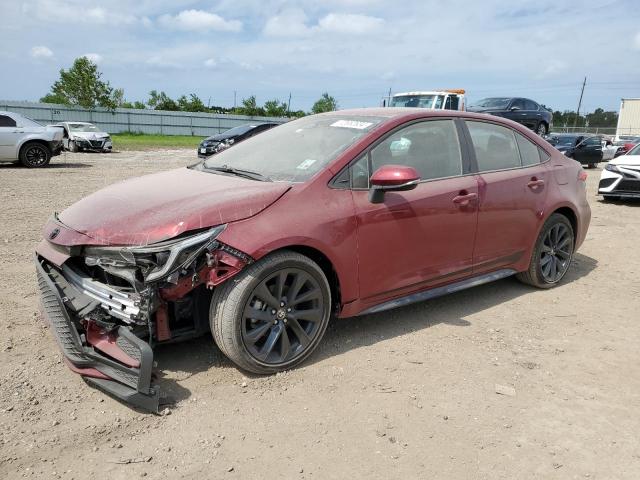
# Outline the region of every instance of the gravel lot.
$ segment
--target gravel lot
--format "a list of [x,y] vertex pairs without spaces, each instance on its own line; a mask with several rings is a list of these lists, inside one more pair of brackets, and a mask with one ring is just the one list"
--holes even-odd
[[68,370],[39,312],[32,253],[47,217],[93,191],[124,178],[185,165],[195,161],[193,150],[96,154],[67,154],[54,159],[50,169],[30,170],[11,165],[0,166],[0,201],[2,205],[0,254],[0,478],[218,478],[303,478],[586,479],[640,479],[640,281],[640,202],[604,203],[594,195],[600,171],[589,170],[588,190],[594,215],[589,234],[562,286],[550,291],[537,291],[508,279],[428,302],[380,314],[332,322],[318,351],[299,369],[270,377],[245,376],[220,354],[209,337],[156,350],[160,386],[178,401],[168,416],[140,413],[85,385],[81,378]]

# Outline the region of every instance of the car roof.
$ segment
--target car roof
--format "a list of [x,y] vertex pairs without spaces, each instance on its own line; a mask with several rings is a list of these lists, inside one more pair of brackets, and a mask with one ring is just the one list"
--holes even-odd
[[456,117],[490,120],[497,123],[502,123],[511,125],[514,123],[503,118],[482,113],[476,113],[467,111],[447,110],[435,110],[423,108],[407,107],[371,107],[369,108],[363,108],[339,110],[320,114],[318,115],[337,116],[364,116],[381,117],[390,119],[399,120],[404,119],[408,120],[416,118],[443,117],[451,118]]

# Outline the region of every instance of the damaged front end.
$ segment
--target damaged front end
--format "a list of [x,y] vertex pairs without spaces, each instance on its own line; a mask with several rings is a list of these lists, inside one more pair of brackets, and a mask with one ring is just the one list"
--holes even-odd
[[69,367],[89,382],[116,397],[146,410],[157,411],[160,397],[159,389],[152,384],[153,352],[154,344],[178,341],[204,334],[209,328],[208,312],[212,289],[237,273],[253,260],[248,256],[216,240],[226,225],[222,225],[207,230],[144,246],[65,246],[46,241],[37,249],[36,265],[43,309]]

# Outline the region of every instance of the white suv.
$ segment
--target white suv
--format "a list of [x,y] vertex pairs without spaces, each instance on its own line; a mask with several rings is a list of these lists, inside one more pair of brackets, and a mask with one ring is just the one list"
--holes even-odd
[[28,118],[13,112],[0,111],[0,163],[20,161],[24,166],[33,168],[47,166],[52,156],[59,155],[62,150],[63,129],[59,127],[44,126]]

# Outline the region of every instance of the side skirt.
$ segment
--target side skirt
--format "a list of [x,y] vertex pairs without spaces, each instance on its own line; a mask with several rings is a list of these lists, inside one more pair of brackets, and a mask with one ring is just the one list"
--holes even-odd
[[493,272],[470,278],[450,284],[415,293],[379,304],[364,311],[359,315],[363,315],[380,312],[427,300],[470,288],[498,280],[514,275],[518,271],[511,269],[502,269]]

